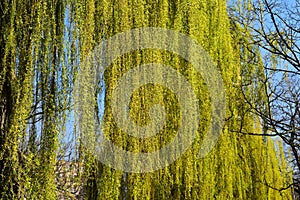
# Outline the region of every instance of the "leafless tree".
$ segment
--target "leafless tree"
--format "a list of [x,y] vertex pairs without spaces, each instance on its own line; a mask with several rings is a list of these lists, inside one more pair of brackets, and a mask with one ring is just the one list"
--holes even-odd
[[[276,188],[279,190],[293,188],[295,198],[300,198],[300,2],[297,0],[293,1],[277,0],[246,0],[241,2],[236,2],[229,6],[229,15],[234,24],[241,27],[250,44],[241,44],[248,52],[250,56],[241,59],[246,63],[259,64],[258,55],[262,58],[261,63],[264,71],[263,75],[250,77],[249,80],[242,83],[241,87],[244,94],[244,100],[249,107],[249,111],[258,116],[263,124],[263,131],[260,133],[254,133],[248,132],[241,127],[238,132],[253,135],[280,137],[284,144],[285,150],[290,151],[291,157],[289,160],[293,170],[293,183],[286,188]],[[264,94],[263,100],[260,96],[252,97],[244,93],[248,87],[255,87]]]

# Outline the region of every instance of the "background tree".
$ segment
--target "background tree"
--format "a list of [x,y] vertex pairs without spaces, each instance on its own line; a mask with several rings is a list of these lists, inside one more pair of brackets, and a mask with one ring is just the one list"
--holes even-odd
[[[263,128],[262,132],[250,132],[242,127],[239,132],[255,135],[279,137],[284,143],[286,153],[292,155],[289,159],[290,165],[293,169],[294,182],[288,186],[293,188],[296,194],[295,198],[299,197],[300,189],[300,114],[299,106],[300,100],[300,59],[300,6],[299,1],[252,0],[232,4],[229,9],[230,17],[232,21],[242,28],[240,33],[249,39],[241,44],[243,51],[249,52],[246,58],[243,53],[241,58],[244,65],[256,65],[256,69],[262,66],[264,72],[259,74],[252,74],[253,77],[243,82],[241,86],[244,93],[244,99],[247,103],[249,107],[248,111],[259,117],[263,124]],[[266,97],[262,100],[259,96],[249,96],[245,95],[246,88],[255,87]],[[281,190],[286,188],[276,188]]]

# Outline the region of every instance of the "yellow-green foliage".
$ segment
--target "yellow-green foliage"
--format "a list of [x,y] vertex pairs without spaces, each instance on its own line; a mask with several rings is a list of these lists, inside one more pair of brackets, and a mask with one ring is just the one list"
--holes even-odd
[[28,1],[15,0],[11,1],[1,1],[1,37],[0,44],[1,48],[0,79],[1,124],[0,129],[0,199],[56,199],[55,168],[58,144],[59,127],[63,119],[63,111],[66,107],[66,101],[58,93],[66,90],[67,80],[63,72],[66,68],[61,65],[62,61],[64,17],[66,4],[58,1]]
[[[180,108],[178,100],[172,91],[159,85],[148,84],[133,92],[130,104],[130,115],[138,125],[145,125],[150,121],[149,112],[151,106],[158,103],[164,105],[167,114],[165,127],[155,136],[143,140],[128,135],[118,127],[112,115],[111,102],[112,91],[120,78],[130,69],[142,64],[155,62],[168,65],[184,76],[191,84],[199,101],[200,117],[198,134],[193,144],[180,159],[163,169],[147,173],[131,173],[119,171],[99,163],[93,153],[87,150],[81,140],[81,135],[75,135],[79,145],[73,151],[78,162],[84,164],[84,172],[78,176],[77,184],[82,186],[87,199],[244,199],[291,199],[291,193],[287,190],[279,191],[274,188],[283,188],[291,178],[287,171],[288,167],[286,163],[281,145],[277,144],[275,149],[274,140],[240,134],[232,130],[239,130],[242,116],[243,130],[260,132],[260,123],[253,115],[243,113],[248,107],[243,103],[239,84],[255,73],[263,75],[260,66],[246,65],[240,61],[240,55],[247,56],[247,53],[241,50],[238,40],[242,40],[238,28],[231,26],[227,17],[225,0],[95,0],[59,1],[3,0],[0,4],[0,118],[0,199],[57,199],[57,186],[55,180],[55,166],[59,149],[65,145],[58,140],[67,132],[65,125],[67,117],[66,111],[80,98],[80,107],[84,114],[75,128],[92,135],[96,128],[93,123],[96,109],[88,109],[95,105],[95,94],[82,92],[82,96],[70,100],[73,90],[73,84],[79,71],[85,79],[78,79],[87,88],[93,88],[93,78],[87,75],[92,72],[88,65],[84,65],[84,60],[102,40],[122,32],[141,27],[163,27],[186,34],[195,40],[209,53],[222,75],[227,94],[226,121],[222,135],[212,152],[199,160],[198,153],[211,118],[209,92],[202,77],[186,60],[170,52],[150,49],[137,50],[121,56],[112,63],[104,74],[105,87],[104,134],[117,145],[128,151],[137,152],[151,152],[159,149],[172,140],[179,126],[190,126],[180,123]],[[264,101],[263,92],[248,90],[247,95],[257,95]]]
[[[218,144],[208,156],[202,159],[197,158],[198,152],[210,118],[209,107],[209,93],[200,75],[194,71],[191,65],[178,56],[168,52],[153,50],[138,50],[122,56],[114,61],[112,65],[105,71],[105,85],[106,83],[104,122],[106,126],[104,134],[116,144],[124,149],[135,152],[149,152],[159,149],[169,142],[176,132],[180,117],[178,103],[172,92],[158,85],[147,85],[135,91],[131,99],[130,108],[130,115],[140,126],[149,123],[148,109],[157,102],[164,105],[168,116],[164,130],[160,132],[154,137],[141,140],[128,135],[118,127],[113,117],[110,103],[112,92],[118,81],[129,69],[142,64],[154,62],[167,64],[185,76],[191,83],[199,98],[201,119],[197,138],[190,149],[176,162],[165,168],[151,173],[137,174],[118,171],[101,164],[98,165],[98,176],[94,177],[97,183],[98,199],[167,199],[291,199],[289,191],[280,192],[267,186],[266,182],[277,189],[286,185],[285,172],[279,169],[279,157],[283,161],[283,154],[277,154],[272,140],[263,141],[262,137],[252,137],[231,131],[239,129],[241,114],[241,109],[247,109],[241,100],[241,94],[238,86],[242,80],[240,56],[239,44],[232,35],[230,24],[226,11],[226,2],[222,0],[198,1],[191,0],[177,1],[162,0],[158,1],[144,0],[137,1],[131,0],[114,1],[104,0],[95,0],[94,18],[90,12],[84,16],[90,18],[89,23],[95,21],[95,32],[86,32],[84,27],[89,27],[88,23],[81,26],[83,37],[87,37],[87,41],[92,40],[97,44],[115,34],[141,27],[164,27],[187,34],[201,44],[210,55],[220,70],[225,84],[227,97],[227,121]],[[243,116],[244,127],[252,131],[260,131],[259,124],[254,117],[248,114]],[[250,69],[256,66],[245,66]],[[252,69],[256,73],[260,70]],[[253,91],[257,95],[262,95]]]

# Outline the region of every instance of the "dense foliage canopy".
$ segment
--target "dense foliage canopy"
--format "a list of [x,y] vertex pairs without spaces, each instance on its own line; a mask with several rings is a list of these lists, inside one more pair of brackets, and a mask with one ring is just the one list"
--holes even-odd
[[[276,188],[283,188],[290,183],[291,178],[280,141],[275,141],[269,138],[254,137],[236,132],[243,122],[243,129],[261,131],[261,123],[258,118],[245,112],[249,107],[243,100],[243,94],[258,98],[264,102],[264,93],[257,90],[257,83],[253,82],[242,92],[239,85],[255,76],[264,76],[262,66],[242,62],[245,57],[249,56],[240,44],[247,44],[248,39],[239,28],[229,21],[226,10],[226,0],[184,0],[180,1],[160,0],[91,0],[87,1],[79,0],[2,0],[0,4],[0,140],[0,199],[55,199],[59,198],[114,199],[291,199],[291,190],[276,190]],[[86,149],[82,139],[85,130],[92,134],[95,128],[91,127],[92,121],[102,118],[106,128],[104,134],[120,147],[133,152],[148,152],[159,149],[169,142],[180,125],[185,126],[190,124],[179,124],[181,114],[177,99],[171,90],[155,84],[148,84],[133,92],[130,104],[130,114],[137,124],[144,125],[150,121],[148,113],[151,106],[158,103],[164,105],[167,114],[165,127],[156,136],[142,140],[128,135],[119,128],[115,122],[110,105],[112,92],[118,80],[126,71],[139,65],[153,62],[166,64],[187,78],[192,86],[199,101],[200,119],[196,138],[192,145],[177,161],[162,169],[146,173],[132,173],[116,170],[99,162],[94,154]],[[171,52],[149,49],[137,50],[122,56],[114,61],[104,72],[102,90],[95,89],[95,94],[82,93],[79,97],[74,94],[74,85],[76,81],[84,87],[86,79],[76,79],[80,77],[88,77],[89,67],[81,64],[89,54],[101,41],[119,33],[141,27],[161,27],[181,32],[196,40],[211,56],[222,76],[226,90],[226,117],[221,136],[213,150],[205,158],[198,158],[198,154],[211,117],[209,91],[203,79],[186,60]],[[75,104],[80,99],[80,109],[84,111],[81,119],[74,122]],[[73,170],[70,174],[60,176],[60,169],[66,167]],[[102,95],[103,103],[94,98]],[[103,105],[103,114],[99,113],[101,105]],[[259,54],[255,59],[260,60]]]

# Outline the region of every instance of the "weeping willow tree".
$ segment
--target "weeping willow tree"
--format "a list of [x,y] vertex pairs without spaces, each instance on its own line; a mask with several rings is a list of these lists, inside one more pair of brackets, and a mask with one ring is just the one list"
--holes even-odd
[[[203,139],[208,127],[211,115],[206,108],[211,106],[209,98],[209,92],[201,76],[193,68],[186,60],[169,52],[150,49],[135,50],[116,59],[105,71],[104,75],[105,89],[104,112],[103,121],[105,129],[103,134],[120,147],[130,152],[149,152],[154,151],[168,144],[180,126],[185,126],[179,123],[181,117],[177,99],[170,90],[159,85],[148,84],[134,91],[130,103],[130,117],[138,124],[142,126],[150,122],[149,113],[150,107],[156,104],[162,104],[167,114],[164,128],[154,137],[141,139],[126,135],[126,131],[118,126],[114,116],[111,103],[118,80],[136,66],[149,63],[162,63],[167,64],[175,70],[186,77],[193,87],[199,101],[201,119],[196,140],[180,159],[163,169],[147,173],[134,173],[119,171],[97,162],[95,155],[86,154],[94,172],[87,175],[86,192],[90,199],[236,199],[253,199],[270,198],[274,199],[291,198],[289,191],[277,190],[273,188],[284,188],[287,184],[285,168],[280,165],[284,159],[282,152],[276,149],[272,140],[259,138],[238,134],[234,131],[239,129],[241,115],[249,130],[261,130],[260,123],[253,115],[242,115],[243,109],[247,109],[240,98],[242,94],[236,86],[254,73],[261,73],[261,68],[252,65],[244,65],[240,59],[241,49],[238,42],[234,40],[230,31],[230,23],[226,13],[226,1],[127,1],[123,1],[96,1],[84,5],[78,4],[86,9],[86,13],[82,12],[85,20],[81,26],[82,37],[88,38],[82,48],[89,48],[118,33],[141,27],[162,27],[181,32],[190,36],[203,46],[213,59],[221,73],[225,84],[228,104],[227,109],[227,120],[218,143],[209,155],[201,159],[197,157]],[[263,94],[252,88],[248,95],[260,95],[263,99]],[[87,114],[92,120],[95,115],[94,110]],[[81,123],[82,130],[86,130],[89,124]],[[85,102],[93,102],[97,104],[96,100],[89,99]],[[247,74],[242,73],[246,70],[252,71]],[[87,55],[84,50],[83,57]],[[87,74],[92,72],[87,70]]]
[[[290,191],[274,189],[284,187],[289,176],[281,145],[274,146],[274,141],[240,134],[233,131],[239,129],[242,116],[245,129],[260,131],[260,123],[254,116],[242,114],[247,107],[240,99],[242,94],[237,86],[254,74],[261,73],[259,67],[241,62],[240,55],[247,56],[238,42],[242,37],[236,27],[231,26],[226,11],[226,2],[222,0],[199,1],[189,0],[178,1],[160,0],[127,0],[117,1],[113,0],[67,1],[11,0],[13,1],[1,1],[0,36],[0,120],[0,199],[57,199],[62,192],[65,198],[77,198],[68,188],[62,187],[57,181],[55,165],[60,165],[68,152],[73,158],[67,161],[77,162],[77,175],[71,182],[80,187],[85,199],[291,199]],[[159,84],[146,84],[131,93],[128,113],[138,126],[147,126],[152,120],[149,113],[155,104],[163,105],[165,112],[165,122],[156,135],[148,138],[138,138],[128,134],[118,126],[113,114],[112,103],[113,92],[119,80],[129,71],[139,65],[154,63],[167,65],[190,83],[198,100],[200,116],[195,140],[180,158],[164,168],[145,173],[135,173],[118,170],[101,163],[83,140],[87,135],[92,141],[99,132],[97,125],[101,119],[105,128],[102,133],[112,142],[126,151],[135,152],[153,152],[168,144],[181,126],[190,127],[190,123],[182,124],[182,114],[178,99],[172,90]],[[210,111],[211,103],[208,88],[203,78],[187,60],[171,52],[154,49],[138,49],[118,57],[108,66],[99,80],[94,80],[94,70],[84,63],[94,48],[101,46],[101,42],[119,33],[141,27],[158,27],[170,29],[187,35],[192,38],[206,50],[213,60],[222,76],[226,91],[226,121],[218,142],[211,152],[204,158],[198,158],[198,153],[202,146],[202,141],[207,133],[211,115]],[[72,112],[80,112],[80,118],[71,129],[67,122],[73,116]],[[81,95],[72,97],[75,79],[79,82]],[[249,95],[264,96],[253,87],[247,91]],[[134,80],[129,80],[128,84],[133,85],[143,80],[138,78]],[[69,144],[64,139],[70,135],[75,139]],[[177,81],[178,89],[185,83]],[[92,89],[92,93],[85,92],[85,88]],[[75,110],[70,109],[76,103]],[[160,68],[155,73],[161,73]]]
[[59,133],[64,131],[65,115],[68,104],[68,92],[71,88],[72,79],[73,75],[68,75],[68,71],[74,74],[69,64],[69,59],[64,55],[71,51],[70,47],[64,47],[67,40],[64,37],[66,5],[63,1],[24,1],[15,0],[11,1],[1,1],[1,37],[0,41],[1,45],[0,99],[1,103],[0,154],[0,199],[56,199],[57,188],[55,178],[55,167],[59,142]]

